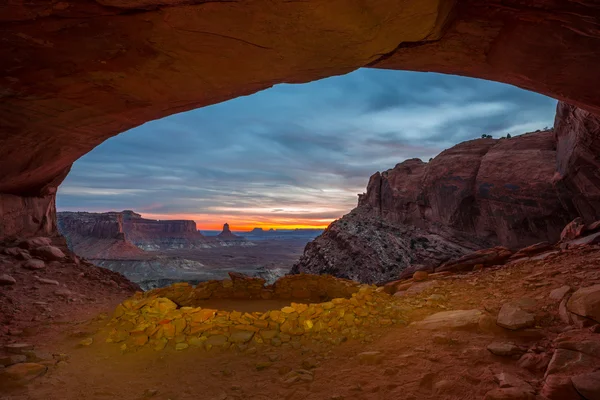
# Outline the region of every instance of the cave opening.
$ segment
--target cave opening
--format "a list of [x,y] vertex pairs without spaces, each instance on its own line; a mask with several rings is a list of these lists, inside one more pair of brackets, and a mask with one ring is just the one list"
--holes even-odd
[[[432,160],[438,153],[464,140],[481,140],[482,134],[499,138],[547,129],[553,123],[555,100],[508,85],[471,78],[427,73],[361,69],[348,74],[299,85],[280,85],[252,95],[149,122],[106,141],[76,162],[57,193],[58,225],[74,252],[100,266],[123,273],[146,290],[183,280],[195,284],[206,280],[226,278],[229,271],[263,275],[270,282],[291,269],[301,256],[305,245],[330,223],[356,207],[356,194],[363,192],[369,176],[409,159]],[[383,282],[405,266],[394,260],[407,258],[395,253],[375,281]],[[383,246],[388,252],[399,246],[387,242]],[[428,238],[411,238],[410,243],[424,241]],[[470,213],[467,206],[456,212]],[[406,213],[416,204],[410,201]],[[363,279],[353,274],[342,276]]]

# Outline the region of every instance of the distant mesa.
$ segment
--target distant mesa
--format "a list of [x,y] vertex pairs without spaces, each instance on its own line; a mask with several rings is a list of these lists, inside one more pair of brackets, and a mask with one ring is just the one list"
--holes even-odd
[[265,232],[264,231],[263,228],[255,227],[255,229],[254,227],[250,233],[256,234],[260,234]]
[[242,237],[236,235],[231,232],[228,222],[223,225],[223,229],[221,233],[217,235],[217,238],[224,240],[235,240],[242,239]]

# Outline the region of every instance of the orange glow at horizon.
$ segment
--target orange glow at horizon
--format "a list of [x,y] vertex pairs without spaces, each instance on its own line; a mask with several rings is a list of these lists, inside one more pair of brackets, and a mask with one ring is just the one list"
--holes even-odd
[[324,229],[335,219],[285,218],[258,216],[225,215],[211,214],[159,214],[147,213],[141,212],[143,218],[162,220],[195,220],[198,230],[221,230],[224,223],[228,223],[232,231],[249,231],[255,228],[272,229]]

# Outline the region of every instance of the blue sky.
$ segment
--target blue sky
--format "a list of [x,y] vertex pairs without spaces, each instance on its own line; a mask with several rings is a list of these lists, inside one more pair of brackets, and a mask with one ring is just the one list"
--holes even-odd
[[252,226],[322,226],[346,213],[355,206],[358,194],[364,191],[370,174],[391,168],[405,159],[416,157],[426,160],[457,143],[487,134],[495,137],[520,134],[553,125],[556,100],[504,84],[449,75],[369,69],[361,69],[349,74],[300,85],[282,84],[258,93],[147,123],[108,140],[77,161],[59,191],[57,205],[60,210],[102,211],[132,209],[152,218],[184,218],[196,220],[201,228],[212,229],[227,221],[236,229]]

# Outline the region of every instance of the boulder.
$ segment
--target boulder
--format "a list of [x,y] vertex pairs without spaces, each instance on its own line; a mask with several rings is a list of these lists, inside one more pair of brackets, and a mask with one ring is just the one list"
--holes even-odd
[[11,276],[7,274],[1,274],[0,277],[0,286],[7,286],[14,285],[16,284],[16,280]]
[[567,241],[575,239],[580,237],[585,228],[585,225],[581,217],[578,217],[566,225],[561,233],[560,238],[561,241]]
[[563,299],[565,295],[571,291],[571,287],[567,285],[566,285],[559,288],[555,289],[550,292],[549,297],[552,300],[559,302]]
[[533,315],[523,310],[515,304],[509,303],[505,303],[501,308],[496,321],[497,325],[510,330],[516,330],[531,327],[535,325],[535,319]]
[[46,373],[48,368],[44,365],[36,363],[18,363],[5,368],[0,378],[0,379],[11,385],[23,385],[36,378]]
[[456,329],[460,330],[478,328],[480,320],[484,314],[479,310],[474,309],[470,310],[458,310],[441,312],[428,316],[421,321],[411,323],[410,325],[418,329],[434,330],[445,329]]
[[14,364],[21,363],[27,361],[27,357],[25,355],[19,354],[14,354],[12,355],[0,356],[0,365],[6,367]]
[[487,346],[487,350],[491,352],[492,354],[500,356],[520,356],[526,351],[513,343],[507,342],[493,342]]
[[582,400],[580,395],[577,392],[574,387],[570,377],[558,375],[550,375],[546,377],[540,394],[549,400]]
[[498,384],[500,388],[520,388],[528,392],[533,393],[534,391],[533,387],[522,379],[515,375],[506,372],[502,372],[502,373],[495,375],[494,379]]
[[416,271],[413,275],[412,277],[415,282],[419,282],[424,281],[428,279],[428,272],[424,271]]
[[19,247],[29,250],[44,246],[49,246],[53,243],[49,237],[35,237],[33,238],[29,238],[20,242]]
[[600,400],[600,371],[596,371],[594,372],[576,375],[571,378],[573,385],[578,393],[582,395],[586,400]]
[[588,287],[578,289],[571,297],[566,304],[566,308],[572,313],[584,317],[590,318],[596,322],[600,322],[600,284]]
[[4,346],[4,348],[8,353],[15,354],[23,354],[24,351],[28,351],[33,350],[34,346],[30,344],[24,343],[14,343],[12,344],[8,344]]
[[39,259],[38,259],[33,258],[26,261],[22,264],[23,267],[27,269],[34,270],[44,269],[46,266],[44,261]]
[[35,248],[31,253],[36,256],[44,260],[49,261],[59,261],[65,258],[65,254],[58,248],[54,246],[46,245],[48,246],[43,246]]
[[519,250],[510,257],[510,260],[514,260],[527,257],[530,257],[537,254],[542,253],[548,250],[552,249],[553,246],[547,242],[540,242],[521,249]]
[[506,247],[498,246],[499,247],[490,248],[476,251],[454,260],[446,262],[439,267],[435,269],[435,272],[449,271],[458,272],[470,271],[477,265],[481,265],[485,267],[504,264],[513,253]]

